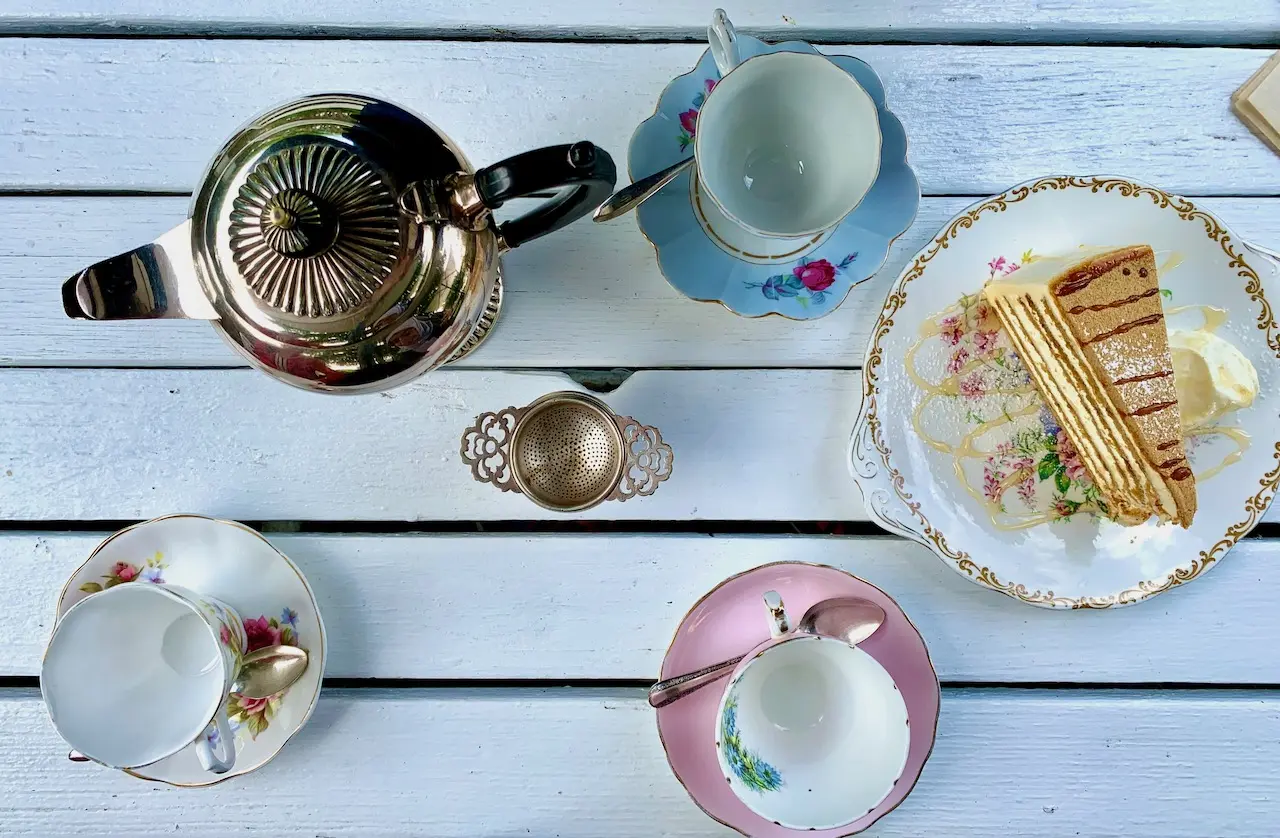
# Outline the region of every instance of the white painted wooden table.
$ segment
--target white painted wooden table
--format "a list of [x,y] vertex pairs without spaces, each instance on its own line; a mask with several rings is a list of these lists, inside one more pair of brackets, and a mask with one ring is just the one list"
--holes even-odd
[[[624,161],[628,137],[670,77],[692,66],[711,7],[679,0],[308,0],[27,0],[0,0],[0,667],[0,835],[547,836],[708,836],[728,833],[699,813],[668,770],[643,695],[679,617],[722,577],[767,561],[801,559],[851,569],[895,595],[923,631],[946,687],[936,751],[912,797],[868,834],[879,836],[1274,837],[1280,818],[1280,541],[1269,523],[1203,580],[1137,607],[1107,613],[1049,614],[970,586],[922,549],[873,532],[840,455],[858,406],[865,335],[888,283],[942,221],[973,198],[1040,174],[1121,173],[1198,197],[1248,239],[1280,244],[1280,161],[1228,113],[1228,96],[1280,42],[1280,6],[1273,0],[843,0],[744,1],[727,9],[742,29],[769,37],[805,37],[866,59],[882,74],[927,198],[881,273],[821,322],[751,321],[682,298],[664,282],[634,224],[580,225],[509,256],[508,305],[495,336],[463,364],[381,397],[337,399],[294,392],[244,368],[206,325],[171,322],[101,326],[63,319],[57,285],[77,268],[145,241],[178,222],[204,164],[228,133],[261,109],[298,94],[338,88],[388,97],[430,116],[480,162],[539,145],[590,137]],[[264,523],[313,582],[330,633],[329,685],[309,726],[266,770],[209,790],[186,792],[69,762],[40,705],[36,677],[58,587],[102,534],[124,522],[185,510]],[[637,370],[608,400],[661,429],[678,453],[675,478],[650,500],[603,506],[581,518],[616,519],[604,533],[574,533],[570,523],[527,534],[510,523],[554,516],[473,482],[456,458],[456,437],[474,415],[569,385],[566,366]],[[818,536],[811,521],[846,521],[854,536]]]

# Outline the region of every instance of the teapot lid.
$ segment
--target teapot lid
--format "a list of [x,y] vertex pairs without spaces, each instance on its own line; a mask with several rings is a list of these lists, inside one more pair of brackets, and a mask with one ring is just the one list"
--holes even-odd
[[357,95],[324,93],[295,101],[255,118],[225,144],[208,168],[191,207],[192,248],[200,281],[227,339],[253,360],[291,383],[311,388],[353,390],[386,387],[449,359],[482,319],[496,288],[496,234],[483,222],[465,227],[447,222],[424,224],[402,209],[401,197],[410,185],[475,171],[453,143],[423,119],[387,102]]

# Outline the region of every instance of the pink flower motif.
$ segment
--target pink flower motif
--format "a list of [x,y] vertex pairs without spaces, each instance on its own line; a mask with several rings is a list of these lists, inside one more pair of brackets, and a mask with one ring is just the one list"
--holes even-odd
[[963,347],[960,347],[954,351],[946,367],[947,372],[952,375],[959,373],[969,358],[969,350]]
[[138,568],[130,564],[123,562],[117,562],[111,569],[110,576],[118,579],[122,582],[131,582],[138,576]]
[[251,698],[240,696],[238,702],[241,714],[247,717],[260,714],[265,712],[270,700],[269,698]]
[[1068,478],[1077,482],[1086,476],[1087,472],[1080,459],[1077,449],[1065,433],[1060,430],[1057,439],[1057,452],[1059,460],[1063,465]]
[[229,629],[226,625],[222,625],[220,629],[220,639],[223,645],[230,646],[232,645],[232,638]]
[[991,353],[995,349],[998,338],[998,332],[994,331],[978,331],[974,333],[973,343],[975,353],[979,355],[986,355]]
[[964,333],[964,328],[959,316],[951,316],[946,318],[942,321],[940,333],[945,343],[950,346],[956,346],[961,340]]
[[705,79],[705,92],[709,94],[713,90],[717,83],[717,79]]
[[1033,476],[1028,476],[1020,482],[1017,489],[1017,493],[1022,502],[1028,506],[1033,506],[1035,499],[1035,480]]
[[792,272],[811,291],[824,291],[833,284],[835,275],[835,268],[827,259],[818,259],[795,267]]
[[1054,513],[1060,518],[1065,518],[1074,514],[1077,510],[1077,506],[1070,501],[1063,497],[1059,497],[1054,504]]
[[695,134],[696,124],[698,113],[698,109],[690,109],[679,114],[679,120],[683,129],[691,136]]
[[264,647],[279,644],[281,633],[279,628],[271,625],[270,621],[263,615],[255,619],[244,619],[244,626],[247,637],[247,647],[246,652],[254,651]]
[[999,502],[1001,493],[1000,486],[1001,478],[999,474],[993,471],[988,463],[988,467],[984,471],[984,477],[983,494],[986,499],[993,502]]
[[1019,269],[1019,264],[1006,259],[1002,256],[998,256],[988,263],[988,267],[993,275],[998,274],[1007,275]]
[[974,372],[959,381],[959,390],[961,394],[969,398],[973,398],[981,396],[983,391],[983,385],[980,375],[976,372]]

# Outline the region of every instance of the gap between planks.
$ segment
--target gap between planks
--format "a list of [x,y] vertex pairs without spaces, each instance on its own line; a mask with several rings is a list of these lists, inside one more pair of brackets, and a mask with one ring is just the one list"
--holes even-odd
[[[618,28],[492,27],[407,27],[399,30],[376,27],[335,27],[197,22],[176,26],[159,21],[132,23],[65,22],[29,24],[0,18],[0,40],[13,38],[79,40],[143,40],[304,41],[333,42],[372,41],[418,43],[445,42],[470,43],[532,43],[622,45],[642,44],[663,45],[705,42],[705,31],[681,27],[651,29],[623,34]],[[1277,32],[1243,27],[1210,32],[1189,27],[1164,31],[1062,29],[1055,31],[1030,31],[1009,27],[1004,32],[969,32],[944,27],[843,29],[777,28],[739,30],[769,42],[801,40],[820,46],[831,45],[1043,47],[1146,47],[1276,49]]]

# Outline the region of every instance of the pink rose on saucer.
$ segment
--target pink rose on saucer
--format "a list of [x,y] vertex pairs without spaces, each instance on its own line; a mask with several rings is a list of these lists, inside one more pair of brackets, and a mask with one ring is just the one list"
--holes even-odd
[[687,133],[691,135],[695,134],[696,124],[698,113],[698,109],[690,109],[679,114],[679,119],[681,126]]
[[247,637],[247,647],[246,652],[254,651],[267,646],[276,645],[281,642],[281,632],[278,626],[273,626],[265,616],[254,619],[244,619],[244,626]]
[[820,259],[795,266],[792,272],[811,291],[824,291],[833,284],[835,275],[835,268],[828,260]]
[[131,582],[137,577],[138,569],[134,566],[124,562],[117,562],[111,569],[110,576],[122,582]]
[[242,715],[247,716],[259,715],[263,713],[268,704],[271,699],[249,698],[241,695],[238,699],[238,706]]

